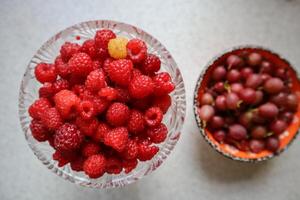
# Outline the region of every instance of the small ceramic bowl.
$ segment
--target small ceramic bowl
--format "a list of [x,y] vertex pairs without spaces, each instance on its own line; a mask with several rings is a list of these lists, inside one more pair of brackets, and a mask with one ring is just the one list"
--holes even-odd
[[292,122],[286,130],[279,136],[280,144],[279,150],[275,153],[265,150],[259,153],[244,152],[228,144],[222,143],[217,142],[213,137],[211,132],[202,126],[202,122],[197,113],[197,109],[199,106],[197,99],[204,93],[207,85],[210,80],[213,69],[218,66],[225,61],[229,54],[233,53],[238,55],[242,53],[250,53],[254,51],[260,53],[264,58],[271,60],[275,64],[280,67],[289,69],[291,73],[292,84],[292,88],[293,92],[299,94],[296,96],[300,97],[300,89],[299,72],[297,72],[297,68],[292,67],[288,61],[283,58],[278,54],[266,48],[257,46],[239,46],[231,49],[223,53],[216,57],[206,65],[199,77],[196,86],[194,94],[194,110],[196,121],[201,133],[207,142],[218,152],[228,158],[239,161],[252,162],[256,162],[260,161],[267,160],[276,156],[283,152],[292,142],[296,137],[299,132],[300,120],[300,106],[295,114]]
[[[186,105],[184,83],[179,69],[173,58],[165,47],[156,39],[149,34],[138,28],[124,23],[106,20],[97,20],[80,23],[67,28],[58,33],[45,42],[35,54],[28,65],[21,84],[19,98],[19,112],[21,125],[25,135],[26,140],[36,156],[46,167],[59,176],[74,183],[84,186],[96,188],[110,188],[123,186],[134,182],[142,178],[153,171],[158,168],[171,152],[179,139],[180,135],[180,131],[184,121],[185,115],[185,109]],[[160,150],[152,160],[145,162],[140,162],[136,168],[128,174],[122,173],[118,175],[105,175],[97,179],[91,179],[82,172],[76,172],[70,169],[69,164],[63,167],[58,167],[56,161],[51,158],[54,151],[52,147],[46,142],[41,143],[36,141],[32,136],[29,126],[31,120],[28,112],[28,108],[38,97],[38,89],[40,85],[36,80],[34,76],[34,69],[37,64],[41,62],[52,63],[58,54],[61,46],[65,41],[81,43],[87,39],[93,38],[98,29],[111,29],[119,36],[123,36],[127,38],[139,38],[146,42],[148,48],[148,52],[155,54],[161,59],[161,70],[168,72],[171,76],[176,88],[170,95],[172,99],[172,104],[164,118],[164,122],[168,128],[169,132],[166,141],[159,145]]]

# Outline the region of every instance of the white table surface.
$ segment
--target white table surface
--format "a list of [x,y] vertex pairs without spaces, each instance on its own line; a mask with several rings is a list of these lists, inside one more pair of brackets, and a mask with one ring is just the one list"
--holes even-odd
[[[300,199],[300,143],[298,138],[290,148],[278,158],[265,163],[255,165],[239,163],[224,158],[213,150],[204,140],[197,129],[192,110],[192,98],[195,82],[203,66],[216,54],[235,45],[244,44],[257,44],[269,47],[280,53],[294,64],[298,69],[300,65],[300,1],[294,0],[231,0],[173,1],[169,0],[133,1],[111,1],[107,0],[97,1],[70,0],[64,1],[44,1],[0,0],[0,7],[0,159],[0,200],[35,199],[63,199],[68,200],[91,199],[121,199],[126,200],[149,199],[182,199],[227,200],[278,199],[293,200]],[[161,41],[173,55],[179,66],[184,77],[187,99],[187,115],[181,138],[173,152],[160,168],[149,176],[131,185],[120,189],[106,190],[89,189],[77,186],[55,175],[43,166],[27,145],[19,124],[17,109],[19,84],[27,64],[34,53],[44,41],[62,29],[76,23],[94,19],[111,19],[125,22],[136,25],[150,33]]]

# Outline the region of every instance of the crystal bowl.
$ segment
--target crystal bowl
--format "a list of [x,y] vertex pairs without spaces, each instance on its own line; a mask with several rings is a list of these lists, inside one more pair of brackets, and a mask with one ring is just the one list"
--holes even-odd
[[[95,188],[111,188],[123,186],[134,182],[149,174],[159,167],[171,152],[175,146],[180,137],[180,131],[184,121],[186,104],[184,83],[179,69],[173,58],[167,49],[156,39],[144,31],[134,26],[114,21],[104,20],[97,20],[80,23],[67,28],[59,32],[42,45],[30,61],[27,67],[21,83],[19,94],[19,116],[21,125],[27,141],[30,147],[39,160],[49,169],[56,174],[63,178],[79,185]],[[38,98],[38,89],[40,85],[36,80],[34,76],[34,68],[39,62],[53,63],[55,58],[59,53],[60,47],[65,41],[80,43],[94,36],[97,30],[105,28],[113,30],[118,36],[123,36],[129,38],[138,38],[144,40],[147,45],[149,52],[157,55],[161,60],[161,70],[169,72],[176,87],[170,95],[172,99],[172,104],[168,112],[164,117],[164,122],[167,126],[169,131],[167,138],[162,144],[158,145],[161,149],[152,160],[145,162],[140,162],[135,170],[127,174],[123,172],[118,175],[105,175],[97,179],[91,179],[82,172],[76,172],[70,169],[69,164],[61,168],[57,166],[58,162],[52,159],[53,149],[47,142],[41,143],[36,141],[32,136],[29,128],[30,118],[28,111],[29,106]]]
[[205,91],[206,86],[210,80],[211,74],[214,68],[221,64],[227,58],[229,54],[233,53],[237,54],[242,53],[245,51],[248,53],[255,51],[259,53],[270,60],[278,66],[288,69],[291,73],[292,85],[292,91],[297,94],[298,98],[300,97],[300,83],[299,72],[297,72],[297,68],[292,67],[292,65],[278,54],[266,48],[258,46],[247,45],[245,46],[241,46],[235,47],[222,53],[211,60],[204,68],[197,81],[194,93],[194,112],[197,124],[199,128],[201,133],[207,142],[218,152],[228,158],[239,161],[250,162],[255,162],[267,160],[276,156],[283,152],[292,142],[296,137],[299,132],[300,122],[300,107],[299,105],[292,122],[284,132],[279,136],[280,144],[279,150],[275,153],[265,150],[259,153],[244,152],[228,144],[224,143],[221,144],[214,139],[211,132],[202,126],[201,120],[197,112],[197,108],[199,107],[198,96],[202,95]]

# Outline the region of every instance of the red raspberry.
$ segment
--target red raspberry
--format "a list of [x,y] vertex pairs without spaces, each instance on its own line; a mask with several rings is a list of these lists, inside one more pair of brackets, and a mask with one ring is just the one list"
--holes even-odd
[[83,118],[79,117],[77,117],[76,120],[75,124],[76,124],[82,133],[87,136],[91,136],[95,134],[99,123],[97,119],[95,118],[90,119],[92,120],[84,120]]
[[53,89],[54,93],[57,93],[61,91],[61,90],[65,90],[69,89],[70,85],[69,87],[69,82],[67,80],[63,79],[60,79],[56,81],[53,83]]
[[84,158],[80,156],[81,157],[79,157],[76,159],[70,162],[71,169],[75,171],[83,171],[83,165],[85,160]]
[[167,127],[163,124],[162,123],[160,124],[159,125],[155,127],[151,127],[147,129],[147,134],[150,138],[153,143],[160,143],[164,141],[166,139],[168,131]]
[[55,107],[47,109],[46,109],[44,113],[41,116],[41,120],[44,125],[49,129],[51,130],[55,130],[59,128],[63,123],[63,121],[58,111]]
[[98,48],[102,48],[106,50],[107,50],[109,40],[115,38],[116,38],[116,36],[112,31],[107,29],[102,29],[104,30],[98,30],[95,35],[95,46]]
[[122,163],[118,158],[114,157],[110,157],[106,159],[107,163],[106,161],[106,172],[109,174],[117,174],[121,173],[122,169]]
[[115,89],[117,92],[117,98],[116,100],[123,103],[126,103],[130,101],[130,97],[129,93],[126,89],[120,88],[115,88]]
[[127,123],[129,116],[130,112],[129,108],[125,104],[116,102],[118,103],[116,103],[111,104],[111,105],[108,109],[106,114],[106,118],[107,122],[113,126],[121,126]]
[[152,80],[149,76],[141,75],[142,76],[135,77],[130,83],[128,89],[131,96],[132,97],[137,99],[141,99],[146,97],[152,94],[153,92],[154,85]]
[[51,104],[48,99],[42,97],[42,98],[37,99],[29,108],[28,111],[30,116],[35,119],[40,119],[42,113],[43,114],[45,111],[46,110],[51,107]]
[[128,132],[126,128],[124,127],[119,127],[111,130],[104,136],[104,144],[111,147],[117,151],[120,152],[122,152],[125,148],[127,144],[128,138]]
[[90,40],[86,40],[82,45],[80,51],[85,53],[89,55],[92,59],[96,58],[97,54],[97,51],[95,47],[95,41],[92,39],[88,39]]
[[156,146],[151,146],[151,142],[148,140],[141,140],[140,142],[139,140],[138,147],[139,147],[138,158],[141,161],[145,161],[150,160],[156,155],[159,150],[160,149]]
[[109,58],[105,59],[105,61],[103,63],[103,69],[106,74],[108,74],[109,68],[111,62],[115,60],[111,58]]
[[168,95],[162,95],[164,96],[154,97],[152,104],[153,103],[152,105],[160,108],[164,114],[166,113],[171,105],[171,97]]
[[98,92],[98,96],[102,97],[100,98],[105,98],[106,100],[111,101],[116,100],[118,96],[118,91],[114,88],[110,87],[106,87],[99,90],[101,91]]
[[134,169],[135,169],[138,163],[137,159],[133,159],[131,160],[123,160],[122,164],[125,170],[126,175],[127,174],[129,173]]
[[72,92],[76,94],[77,96],[82,97],[84,92],[86,89],[87,88],[83,85],[74,85],[72,88]]
[[72,91],[68,90],[61,90],[61,91],[57,93],[54,97],[55,106],[63,118],[68,119],[72,118],[76,116],[76,111],[78,106],[80,102],[80,100]]
[[55,60],[55,68],[58,75],[62,78],[67,78],[71,72],[70,73],[70,69],[67,63],[65,63],[61,57],[62,56],[58,56]]
[[59,161],[58,162],[58,167],[62,167],[70,162],[70,160],[65,157],[61,152],[57,151],[56,150],[52,156],[53,160]]
[[137,109],[140,110],[144,111],[145,110],[150,107],[151,103],[151,99],[149,98],[144,98],[142,99],[138,99],[133,101],[132,106]]
[[95,115],[98,115],[102,113],[107,109],[109,105],[109,101],[108,101],[105,99],[89,94],[88,93],[90,92],[86,91],[85,91],[82,98],[84,100],[89,100],[93,102],[94,104],[95,111]]
[[130,114],[127,126],[129,132],[133,134],[136,134],[142,132],[145,128],[145,122],[143,114],[140,111],[132,109]]
[[36,79],[41,83],[50,82],[54,82],[56,80],[57,76],[55,68],[52,64],[43,63],[39,63],[36,67],[34,72],[35,74]]
[[39,97],[42,98],[40,97],[48,98],[52,97],[54,94],[53,85],[52,83],[46,82],[46,84],[45,82],[41,88],[39,88]]
[[81,154],[85,157],[89,157],[93,155],[95,155],[99,153],[101,149],[99,145],[99,144],[94,143],[92,142],[88,142],[84,144],[81,149]]
[[107,47],[105,48],[100,47],[100,48],[97,49],[96,47],[97,53],[97,58],[103,60],[107,59],[109,57],[109,53]]
[[93,64],[92,60],[88,54],[84,53],[77,53],[72,56],[68,62],[68,66],[69,66],[71,72],[77,75],[81,75],[81,76],[89,74],[93,69]]
[[117,84],[121,86],[127,86],[129,83],[131,79],[132,72],[133,66],[132,61],[131,61],[127,59],[120,59],[118,60],[112,61],[109,66],[108,73],[110,79]]
[[78,108],[78,111],[80,115],[83,119],[88,120],[92,118],[95,114],[95,112],[94,103],[90,101],[84,100],[85,101],[81,101]]
[[129,139],[127,143],[127,145],[122,153],[122,157],[127,160],[136,159],[138,154],[138,145],[136,140]]
[[146,124],[150,127],[154,127],[160,124],[162,120],[163,116],[163,113],[159,107],[152,107],[148,109],[145,114],[145,120]]
[[74,43],[66,42],[61,46],[60,52],[61,56],[61,58],[62,58],[64,62],[68,62],[68,61],[74,54],[78,53],[80,49],[80,45]]
[[166,72],[163,72],[159,73],[153,77],[154,87],[154,95],[159,96],[165,95],[170,93],[171,92],[175,89],[175,85],[172,82],[170,75]]
[[103,142],[104,140],[105,135],[109,132],[110,129],[109,126],[104,123],[100,122],[99,124],[96,132],[92,137],[95,142]]
[[37,141],[41,142],[46,141],[49,137],[49,132],[47,128],[45,127],[41,121],[34,119],[33,119],[30,124],[30,128],[32,135]]
[[131,39],[127,44],[126,46],[127,50],[128,57],[132,60],[133,63],[139,63],[143,61],[146,57],[147,53],[147,48],[146,43],[139,39]]
[[91,178],[98,178],[102,176],[105,172],[106,160],[104,156],[100,154],[96,154],[98,155],[93,155],[88,158],[85,161],[83,165],[83,169],[86,174]]
[[71,152],[75,150],[79,149],[83,141],[84,137],[82,134],[74,124],[66,123],[65,123],[57,130],[56,131],[54,137],[54,143],[55,149],[61,152]]
[[141,71],[139,69],[135,68],[134,68],[132,72],[132,79],[134,79],[139,76],[143,75]]
[[48,142],[50,146],[54,148],[54,135],[53,137],[54,133],[55,132],[50,133],[53,134],[48,138]]
[[146,74],[147,74],[151,75],[160,70],[161,62],[159,58],[157,56],[153,54],[148,54],[142,65],[142,71]]
[[104,71],[103,73],[102,69],[98,69],[98,70],[91,71],[87,77],[85,84],[86,88],[93,92],[95,92],[106,86]]

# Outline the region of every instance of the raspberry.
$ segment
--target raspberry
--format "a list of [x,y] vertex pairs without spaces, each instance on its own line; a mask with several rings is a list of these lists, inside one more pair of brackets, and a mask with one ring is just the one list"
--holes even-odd
[[63,118],[68,119],[75,117],[77,108],[80,102],[80,100],[72,91],[68,90],[61,90],[61,91],[57,93],[54,97],[55,106]]
[[35,67],[35,71],[34,71],[36,79],[41,83],[50,82],[54,82],[56,80],[57,76],[55,68],[52,64],[42,63],[40,63]]
[[105,59],[105,61],[103,63],[103,69],[106,74],[108,74],[109,68],[111,62],[115,60],[111,58],[109,58]]
[[67,80],[63,79],[60,79],[56,81],[53,83],[53,89],[54,93],[57,93],[61,91],[62,90],[70,89],[69,88],[69,82]]
[[108,58],[109,56],[108,50],[106,46],[106,48],[99,47],[101,48],[96,49],[97,51],[97,58],[103,60]]
[[120,59],[111,62],[108,69],[108,74],[110,79],[117,84],[121,86],[127,86],[129,83],[130,82],[132,73],[133,65],[131,61],[127,59]]
[[141,71],[139,69],[135,68],[134,68],[132,72],[132,79],[134,79],[139,76],[143,75]]
[[127,44],[127,52],[128,56],[132,61],[134,63],[139,63],[143,61],[146,57],[147,53],[147,48],[146,43],[139,39],[131,39]]
[[126,128],[124,127],[119,127],[111,130],[104,136],[104,144],[111,147],[117,151],[120,152],[122,152],[125,148],[127,144],[128,138],[128,132]]
[[154,97],[152,104],[152,105],[160,108],[164,114],[166,113],[171,105],[171,97],[168,95],[162,95],[164,96]]
[[116,38],[116,36],[112,31],[107,29],[102,29],[104,30],[98,30],[95,35],[95,44],[96,48],[100,48],[107,49],[108,44],[109,40],[114,39],[112,38]]
[[99,123],[97,119],[95,118],[93,118],[89,120],[84,120],[83,118],[79,117],[77,117],[76,120],[75,124],[76,124],[82,133],[87,136],[91,136],[94,135],[97,129]]
[[106,114],[106,118],[107,122],[113,126],[121,126],[127,123],[129,117],[130,111],[128,107],[125,104],[121,103],[113,103],[108,109]]
[[108,101],[105,99],[95,96],[91,94],[89,94],[89,91],[85,91],[82,97],[83,100],[89,100],[93,102],[94,104],[95,111],[95,115],[101,114],[102,113],[107,109],[109,105],[109,101]]
[[129,132],[135,134],[142,132],[145,128],[145,123],[143,114],[140,111],[132,109],[130,114],[127,126]]
[[170,93],[171,92],[175,89],[175,85],[172,83],[170,75],[166,72],[163,72],[159,73],[153,77],[154,87],[154,95],[159,96],[165,95]]
[[126,89],[120,88],[115,88],[115,89],[117,92],[117,96],[116,100],[123,103],[126,103],[130,101],[130,97],[129,93]]
[[50,146],[54,148],[54,135],[53,137],[54,133],[50,133],[53,134],[48,138],[48,142]]
[[48,99],[42,97],[42,98],[37,99],[29,108],[28,111],[30,116],[34,119],[40,119],[42,113],[43,114],[45,111],[46,110],[51,107],[51,103],[48,100]]
[[81,101],[78,108],[78,111],[80,115],[83,119],[88,120],[92,118],[95,114],[95,112],[94,103],[90,101],[84,100],[86,101]]
[[161,62],[159,58],[157,56],[153,54],[148,54],[142,65],[142,71],[146,74],[147,74],[151,75],[160,70]]
[[137,99],[141,99],[146,97],[152,94],[153,92],[154,85],[152,80],[149,76],[141,75],[142,76],[135,77],[130,83],[128,89],[131,96],[132,97]]
[[81,149],[81,154],[85,157],[90,157],[90,156],[98,154],[100,151],[100,146],[97,144],[92,142],[88,142],[84,144]]
[[114,88],[110,87],[106,87],[99,90],[101,91],[98,92],[98,96],[102,97],[100,98],[105,98],[106,100],[111,101],[116,100],[118,96],[118,91]]
[[122,163],[118,158],[114,157],[110,157],[106,159],[106,172],[109,174],[117,174],[121,173],[122,169]]
[[159,150],[160,149],[156,146],[151,146],[151,142],[148,140],[143,140],[139,141],[138,145],[139,149],[138,154],[138,158],[140,161],[144,161],[151,160],[156,154]]
[[71,152],[75,150],[79,149],[83,141],[84,137],[82,134],[74,124],[66,123],[65,123],[57,130],[56,131],[54,137],[54,145],[56,150],[63,152]]
[[74,54],[78,53],[80,49],[80,45],[74,43],[66,42],[61,46],[60,52],[61,56],[61,58],[62,58],[64,62],[68,62],[68,61]]
[[160,143],[164,141],[166,139],[168,131],[167,127],[163,124],[162,123],[160,124],[159,125],[155,127],[151,127],[147,129],[147,134],[150,138],[153,143]]
[[104,140],[105,135],[109,132],[110,128],[104,123],[100,122],[98,126],[97,131],[95,133],[92,137],[95,142],[103,142]]
[[67,78],[70,73],[70,69],[67,63],[65,63],[61,57],[62,56],[58,56],[55,60],[55,68],[58,75],[62,78]]
[[81,157],[79,157],[74,160],[70,162],[71,169],[75,171],[83,171],[83,165],[85,160],[84,158],[80,156]]
[[137,159],[133,159],[131,160],[123,160],[122,164],[125,170],[126,175],[127,174],[133,170],[134,169],[135,169],[138,163]]
[[45,141],[49,138],[49,134],[48,130],[43,124],[41,121],[34,119],[33,119],[30,124],[30,128],[32,135],[37,141],[41,142]]
[[39,88],[39,97],[42,98],[40,97],[48,98],[52,97],[54,94],[53,85],[52,83],[46,82],[46,84],[45,82],[41,88]]
[[88,158],[84,161],[83,168],[84,172],[91,178],[98,178],[102,176],[105,172],[106,160],[104,156],[100,154],[96,154],[98,155],[93,155]]
[[121,37],[116,37],[116,38],[109,40],[108,45],[108,49],[109,55],[113,58],[118,59],[122,59],[126,58],[127,54],[126,46],[128,42],[129,41],[125,38]]
[[144,111],[145,110],[151,105],[151,99],[149,98],[144,98],[142,99],[138,99],[133,101],[132,106],[137,109],[140,110]]
[[91,91],[95,92],[106,86],[104,71],[103,73],[102,69],[98,69],[89,73],[85,82],[85,87]]
[[58,167],[62,167],[70,162],[70,160],[66,158],[65,159],[65,155],[64,157],[61,152],[57,151],[56,150],[52,156],[53,160],[59,161],[58,162]]
[[129,139],[127,143],[127,145],[122,153],[122,157],[125,159],[129,160],[134,159],[136,159],[138,154],[138,145],[136,140],[133,140]]
[[89,55],[92,59],[96,58],[97,54],[97,51],[95,47],[95,41],[92,39],[88,39],[90,40],[86,40],[82,45],[80,51],[85,53]]
[[44,113],[41,116],[41,120],[44,125],[48,128],[52,130],[55,130],[59,128],[63,123],[63,121],[58,111],[55,107],[47,109],[46,109]]
[[82,97],[84,92],[86,89],[87,88],[83,85],[74,85],[72,88],[72,92],[76,94],[77,96]]
[[163,116],[163,113],[159,107],[152,107],[148,109],[145,114],[145,120],[146,124],[150,127],[154,127],[160,124],[162,120]]
[[86,75],[90,73],[93,69],[93,63],[89,55],[85,53],[77,53],[73,55],[68,62],[68,66],[69,66],[71,72],[77,75]]

